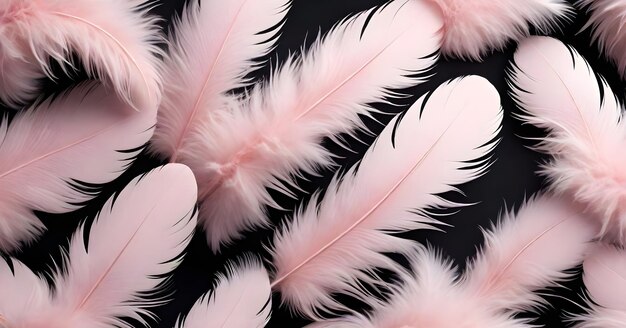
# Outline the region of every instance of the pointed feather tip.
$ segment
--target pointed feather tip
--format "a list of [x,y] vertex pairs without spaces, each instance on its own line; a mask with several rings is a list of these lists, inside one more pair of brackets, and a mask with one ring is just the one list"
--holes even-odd
[[427,0],[437,6],[441,11],[444,19],[442,53],[447,56],[468,60],[479,61],[491,52],[503,50],[511,40],[516,41],[528,36],[533,28],[541,33],[547,33],[559,26],[559,22],[569,20],[573,9],[563,0],[529,0],[525,1],[513,0]]

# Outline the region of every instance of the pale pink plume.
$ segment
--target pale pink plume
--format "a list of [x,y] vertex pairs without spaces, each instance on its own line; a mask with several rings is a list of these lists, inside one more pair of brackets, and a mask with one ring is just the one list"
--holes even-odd
[[150,150],[173,162],[180,161],[181,151],[197,140],[193,136],[201,124],[214,124],[214,112],[221,110],[227,93],[234,89],[248,86],[251,82],[245,76],[259,65],[256,59],[265,55],[273,48],[280,28],[290,7],[291,0],[202,0],[190,0],[180,19],[175,21],[171,32],[169,52],[163,65],[164,97],[159,109],[157,126]]
[[0,209],[0,251],[11,251],[34,239],[44,228],[32,210],[53,213],[65,213],[81,207],[84,203],[97,195],[97,191],[81,188],[81,183],[102,184],[109,182],[120,176],[131,163],[144,145],[151,137],[156,118],[156,108],[144,110],[138,113],[133,111],[113,93],[101,86],[94,89],[85,84],[54,100],[49,100],[37,107],[19,113],[11,122],[5,117],[0,124]]
[[548,136],[537,146],[539,150],[554,156],[554,160],[544,166],[542,171],[550,180],[552,189],[560,194],[565,194],[582,203],[601,224],[600,236],[622,242],[626,241],[626,189],[623,182],[626,178],[626,154],[622,150],[626,145],[626,128],[622,121],[622,107],[604,79],[598,78],[587,62],[572,48],[555,39],[544,37],[533,37],[523,42],[515,54],[514,68],[510,79],[513,95],[524,112],[522,119],[531,124],[548,130]]
[[177,328],[206,328],[211,327],[234,328],[264,328],[270,318],[272,308],[270,284],[268,274],[262,264],[255,260],[245,259],[239,264],[234,264],[229,266],[227,275],[220,275],[214,289],[208,294],[199,299],[185,318],[180,320],[176,325]]
[[136,109],[151,109],[159,104],[161,93],[161,85],[158,67],[160,51],[156,43],[161,40],[155,18],[148,15],[149,4],[142,0],[2,0],[0,4],[0,99],[12,107],[31,99],[37,87],[35,79],[47,76],[53,78],[49,59],[59,62],[65,70],[74,66],[72,55],[77,55],[89,75],[103,79],[105,84],[111,85],[126,102]]
[[364,300],[368,298],[365,291],[360,289],[357,281],[372,282],[375,268],[403,271],[401,267],[382,253],[392,252],[410,254],[414,252],[415,244],[387,233],[429,228],[439,223],[428,211],[433,208],[443,208],[459,206],[442,198],[438,194],[457,190],[454,186],[470,181],[485,173],[488,165],[488,155],[495,146],[495,139],[500,129],[502,114],[498,92],[484,78],[473,76],[450,81],[419,100],[403,115],[394,119],[384,130],[359,164],[351,169],[342,177],[335,177],[319,206],[317,196],[305,207],[299,210],[294,219],[276,234],[272,248],[273,262],[275,269],[273,286],[281,293],[283,301],[292,309],[313,318],[319,318],[319,310],[334,310],[342,307],[329,295],[335,292],[346,292]]
[[626,326],[626,285],[626,252],[622,249],[618,249],[613,246],[599,244],[595,248],[588,256],[585,260],[583,265],[584,275],[584,283],[591,298],[587,302],[588,312],[587,314],[575,316],[572,319],[578,322],[575,328],[621,328]]
[[[294,185],[294,175],[301,170],[312,174],[320,167],[328,167],[333,164],[332,155],[321,146],[321,141],[326,137],[336,138],[340,133],[352,133],[355,129],[364,127],[359,115],[368,115],[373,109],[368,104],[388,101],[399,94],[389,90],[408,87],[424,81],[426,73],[436,60],[436,52],[440,39],[438,32],[440,23],[432,7],[419,1],[394,1],[383,8],[367,11],[340,23],[326,36],[314,44],[301,60],[290,59],[276,72],[265,85],[255,88],[246,100],[231,100],[230,109],[203,123],[180,157],[181,161],[191,167],[199,181],[201,206],[200,219],[207,232],[208,239],[214,250],[231,243],[245,230],[268,224],[265,206],[280,207],[272,199],[267,189],[272,188],[289,195],[288,185]],[[412,32],[417,29],[421,30],[417,36]]]
[[[163,299],[154,299],[155,289],[165,281],[166,277],[181,261],[181,254],[190,240],[196,224],[196,210],[197,188],[191,171],[183,165],[174,164],[158,168],[151,172],[136,178],[122,191],[107,202],[91,227],[87,245],[84,241],[84,226],[78,229],[69,247],[64,270],[58,270],[54,276],[54,291],[48,290],[45,284],[20,264],[14,275],[7,271],[9,266],[0,265],[0,275],[3,292],[0,296],[0,313],[7,328],[97,328],[114,327],[132,328],[129,324],[119,318],[131,318],[145,324],[146,318],[154,317],[147,308],[163,303]],[[8,294],[4,286],[33,284],[13,293],[9,292],[17,286],[8,287]]]
[[[571,10],[568,4],[562,0],[426,0],[439,6],[443,15],[444,25],[444,35],[441,50],[443,54],[466,59],[479,60],[492,51],[498,51],[503,49],[512,41],[517,41],[529,35],[531,27],[541,32],[546,33],[558,26],[558,21],[567,18]],[[419,29],[414,33],[420,33]]]
[[626,23],[626,1],[622,0],[579,0],[575,3],[589,13],[590,17],[583,29],[591,29],[591,36],[593,40],[604,54],[617,66],[618,70],[622,77],[626,77],[626,32],[622,29]]
[[527,309],[542,302],[541,298],[532,291],[556,285],[560,281],[569,277],[564,271],[572,268],[581,263],[593,234],[588,223],[571,204],[557,198],[541,198],[526,204],[515,217],[507,215],[490,231],[485,233],[486,245],[461,278],[457,277],[456,270],[432,253],[424,250],[410,255],[414,277],[404,273],[402,285],[392,286],[392,295],[387,303],[375,306],[369,317],[358,314],[332,321],[317,323],[309,327],[355,327],[388,328],[411,327],[446,328],[470,327],[509,328],[535,327],[525,319],[515,317],[516,311]]

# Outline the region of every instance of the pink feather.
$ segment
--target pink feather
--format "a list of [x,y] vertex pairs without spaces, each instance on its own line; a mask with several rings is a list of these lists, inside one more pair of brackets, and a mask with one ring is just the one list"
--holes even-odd
[[598,245],[594,250],[586,259],[583,266],[584,272],[584,283],[591,297],[587,304],[589,310],[588,314],[577,316],[572,319],[580,322],[575,326],[578,328],[620,328],[626,326],[626,301],[624,297],[626,294],[626,252],[612,246],[604,245]]
[[623,30],[624,24],[626,24],[626,2],[621,0],[579,0],[575,3],[590,14],[589,20],[582,29],[591,29],[591,35],[593,42],[595,42],[603,53],[612,61],[616,64],[618,70],[622,77],[626,77],[626,34]]
[[265,269],[259,262],[252,260],[246,260],[241,264],[229,266],[228,276],[220,275],[213,291],[198,300],[184,320],[178,322],[175,328],[200,328],[211,327],[234,328],[261,328],[266,326],[271,314],[271,292],[268,274]]
[[169,165],[157,169],[132,181],[121,193],[107,202],[91,228],[87,245],[83,242],[84,226],[77,231],[70,245],[65,270],[60,270],[54,275],[55,287],[54,293],[23,266],[18,263],[15,275],[8,274],[6,265],[0,265],[0,286],[31,283],[28,288],[13,295],[4,292],[0,297],[0,312],[6,326],[16,328],[33,328],[132,327],[119,318],[126,317],[135,319],[145,324],[145,318],[153,316],[146,308],[159,304],[164,301],[151,299],[149,295],[165,280],[164,276],[175,268],[181,260],[180,256],[191,238],[195,225],[196,187],[192,172],[182,165]]
[[333,321],[317,323],[310,327],[367,327],[386,328],[409,327],[445,328],[468,327],[511,328],[535,327],[526,320],[514,317],[515,311],[527,309],[544,301],[537,295],[533,294],[534,290],[556,285],[560,281],[569,277],[564,271],[581,263],[594,233],[588,223],[570,203],[557,198],[541,198],[526,204],[515,217],[508,215],[491,231],[485,233],[486,243],[476,260],[471,263],[463,276],[459,279],[454,268],[431,253],[423,250],[409,256],[414,276],[403,274],[404,284],[392,287],[392,295],[387,303],[375,306],[371,316],[355,315]]
[[443,54],[466,59],[479,60],[493,50],[503,50],[511,40],[517,41],[529,35],[529,29],[533,27],[544,33],[548,32],[556,26],[558,20],[567,18],[572,10],[564,0],[424,0],[437,4],[441,9],[444,19],[444,35],[442,47]]
[[[206,230],[211,246],[215,250],[239,237],[244,230],[268,224],[264,210],[266,205],[280,207],[272,199],[267,189],[273,188],[290,196],[287,185],[294,185],[294,176],[299,169],[313,174],[319,167],[330,167],[333,163],[331,156],[320,144],[324,137],[336,138],[340,133],[350,133],[363,125],[359,117],[372,111],[370,103],[385,101],[399,94],[388,90],[402,88],[423,82],[424,78],[407,76],[416,72],[425,73],[433,64],[440,37],[438,32],[440,27],[439,19],[430,6],[417,1],[394,1],[382,9],[365,12],[345,21],[336,27],[325,37],[314,44],[301,61],[289,60],[272,77],[266,86],[254,89],[247,100],[231,101],[231,109],[202,124],[189,147],[180,157],[182,163],[191,166],[200,184],[200,219]],[[364,32],[363,28],[370,14],[372,15]],[[411,32],[418,29],[420,33],[416,35]]]
[[212,124],[214,112],[222,108],[226,92],[249,85],[251,81],[245,76],[259,65],[254,59],[264,56],[274,47],[277,33],[290,6],[290,0],[204,0],[201,5],[199,0],[191,0],[180,19],[174,23],[169,52],[164,65],[164,98],[159,110],[157,127],[150,149],[173,162],[177,162],[182,151],[195,141],[192,137],[202,124]]
[[539,144],[538,150],[554,155],[554,160],[541,170],[551,180],[551,188],[558,193],[570,196],[585,205],[594,218],[602,223],[601,236],[624,242],[626,238],[626,189],[623,182],[626,177],[626,155],[621,150],[626,144],[626,130],[622,120],[622,107],[603,78],[599,80],[587,62],[576,51],[557,40],[543,37],[533,37],[521,44],[515,55],[515,68],[512,73],[513,95],[524,112],[523,119],[529,123],[548,130],[549,136]]
[[92,90],[89,86],[81,86],[57,100],[50,100],[37,107],[18,114],[11,122],[5,117],[0,124],[0,211],[0,250],[7,251],[19,248],[22,243],[32,241],[44,228],[32,210],[54,213],[65,213],[78,208],[85,202],[95,197],[98,193],[83,191],[76,187],[81,182],[92,184],[101,184],[109,182],[121,175],[132,162],[143,146],[151,137],[156,118],[156,108],[138,113],[128,110],[129,106],[120,101],[116,95],[108,93],[102,86]]
[[156,18],[148,16],[148,5],[144,4],[145,0],[3,0],[0,5],[0,100],[10,105],[15,106],[30,99],[37,87],[34,80],[46,75],[52,78],[49,57],[60,64],[65,68],[73,66],[71,57],[74,53],[80,58],[90,76],[98,76],[114,87],[122,99],[136,109],[151,109],[157,106],[161,96],[157,57],[161,52],[155,43],[161,40],[156,24]]
[[276,234],[272,251],[276,270],[273,285],[282,295],[283,301],[293,309],[313,318],[319,317],[317,309],[330,310],[341,308],[329,294],[345,291],[365,300],[367,296],[357,286],[357,280],[371,281],[372,268],[380,268],[401,271],[399,266],[382,254],[386,252],[413,253],[415,244],[387,233],[427,228],[439,223],[429,215],[428,209],[458,206],[436,195],[457,189],[453,186],[473,180],[485,172],[488,165],[487,156],[495,146],[494,139],[498,134],[502,117],[498,93],[484,78],[469,77],[449,82],[418,101],[403,117],[394,119],[381,134],[360,163],[341,178],[335,177],[319,207],[315,199],[299,211],[293,221]]

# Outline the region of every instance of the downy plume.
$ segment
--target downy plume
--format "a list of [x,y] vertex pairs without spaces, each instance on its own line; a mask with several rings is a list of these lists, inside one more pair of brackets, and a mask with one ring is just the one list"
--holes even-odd
[[[85,226],[81,226],[73,237],[66,256],[64,269],[58,269],[54,276],[54,291],[19,262],[12,261],[16,269],[12,274],[8,265],[0,260],[0,284],[4,290],[0,297],[0,326],[11,328],[95,328],[116,327],[131,328],[132,326],[120,318],[132,318],[146,325],[146,318],[154,317],[147,308],[163,303],[164,299],[154,298],[155,290],[163,286],[167,275],[183,260],[181,255],[190,240],[195,228],[197,190],[192,172],[181,164],[174,164],[155,169],[151,172],[136,178],[121,192],[106,203],[91,227],[87,243],[84,238]],[[13,290],[22,285],[23,290]]]
[[176,324],[176,328],[200,328],[211,327],[234,328],[264,328],[270,318],[272,308],[270,284],[268,274],[262,264],[255,260],[245,259],[241,263],[228,265],[228,275],[220,275],[216,284],[212,291],[198,300],[187,316]]
[[621,151],[626,145],[626,128],[622,120],[622,107],[604,79],[597,76],[587,62],[572,48],[555,39],[544,37],[533,37],[522,43],[516,53],[510,80],[514,97],[524,113],[521,117],[525,121],[548,131],[548,136],[537,146],[537,150],[553,155],[554,159],[543,167],[542,171],[550,180],[552,189],[556,192],[573,198],[584,205],[591,216],[603,225],[597,229],[601,236],[620,242],[626,241],[626,189],[623,182],[626,177],[626,154]]
[[206,231],[212,248],[216,250],[238,238],[244,230],[268,224],[265,209],[267,205],[280,208],[272,199],[267,189],[272,188],[291,196],[288,185],[294,185],[294,175],[301,170],[312,174],[320,167],[328,167],[333,164],[332,155],[320,145],[324,137],[337,138],[340,133],[350,133],[364,125],[358,115],[368,115],[373,109],[368,104],[387,101],[399,94],[389,90],[408,87],[424,81],[430,68],[437,58],[436,53],[440,39],[440,23],[434,10],[423,2],[397,0],[383,7],[365,12],[343,21],[324,37],[316,42],[300,61],[293,59],[287,61],[270,79],[266,85],[253,89],[248,99],[230,101],[230,110],[222,112],[214,121],[203,122],[190,145],[181,156],[181,162],[190,166],[199,182],[201,207],[199,218]]
[[58,63],[66,70],[74,65],[71,56],[76,55],[84,65],[88,75],[101,78],[106,85],[110,85],[116,90],[120,97],[137,110],[151,110],[158,105],[161,95],[161,84],[158,70],[160,51],[156,43],[162,40],[156,24],[157,19],[148,15],[150,3],[144,3],[146,0],[2,0],[0,6],[0,100],[11,106],[16,106],[31,99],[37,88],[36,79],[46,76],[53,78],[49,58]]
[[164,97],[159,109],[157,127],[150,147],[152,151],[173,162],[180,161],[179,157],[188,144],[196,141],[192,138],[200,124],[213,124],[213,113],[222,109],[226,93],[234,89],[247,86],[252,82],[245,76],[260,64],[254,59],[264,56],[274,47],[278,32],[290,7],[291,0],[202,0],[190,0],[180,19],[175,21],[171,32],[169,52],[163,65]]
[[408,327],[448,328],[463,327],[520,328],[535,327],[526,319],[514,317],[517,311],[529,310],[545,301],[532,291],[557,285],[561,281],[570,277],[565,271],[581,263],[594,232],[575,206],[559,198],[540,198],[529,202],[516,215],[508,214],[490,231],[485,232],[486,244],[461,277],[457,277],[456,269],[431,252],[423,250],[409,256],[414,274],[404,274],[402,284],[392,287],[392,293],[387,303],[375,306],[373,312],[368,316],[358,314],[331,321],[317,323],[309,327],[358,327],[385,328]]
[[44,226],[33,212],[64,213],[80,208],[84,203],[97,195],[98,189],[83,185],[103,184],[113,180],[123,173],[151,137],[156,118],[156,108],[135,113],[113,93],[100,86],[92,89],[89,85],[83,85],[54,100],[49,100],[37,107],[21,112],[9,122],[8,117],[4,117],[0,123],[0,208],[0,251],[11,251],[32,240],[44,230]]
[[394,252],[408,255],[415,251],[415,243],[389,234],[393,232],[430,228],[439,223],[429,210],[459,206],[442,198],[438,194],[457,190],[454,186],[468,182],[484,174],[489,164],[488,155],[496,144],[494,140],[499,132],[502,114],[498,92],[484,79],[474,76],[450,81],[419,100],[404,114],[394,119],[384,130],[359,164],[352,168],[342,177],[335,177],[319,206],[317,196],[305,207],[300,209],[293,220],[276,233],[271,250],[275,269],[273,287],[281,293],[283,301],[294,310],[313,318],[320,318],[320,312],[342,308],[330,295],[336,292],[345,292],[365,301],[368,297],[357,281],[371,282],[375,276],[374,268],[402,271],[401,267],[382,253]]

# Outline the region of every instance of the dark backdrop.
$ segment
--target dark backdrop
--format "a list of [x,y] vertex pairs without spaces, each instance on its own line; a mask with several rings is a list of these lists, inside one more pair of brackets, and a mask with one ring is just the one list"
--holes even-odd
[[[543,188],[544,179],[535,175],[538,165],[546,159],[528,148],[533,143],[520,137],[541,137],[543,132],[522,124],[511,116],[518,111],[508,94],[505,77],[507,68],[515,47],[512,43],[506,50],[489,56],[481,63],[442,59],[435,69],[436,75],[426,83],[406,91],[415,97],[404,100],[400,108],[379,105],[375,107],[392,114],[404,109],[426,91],[433,90],[442,82],[463,75],[474,74],[484,76],[499,90],[505,114],[501,136],[502,140],[495,152],[495,162],[487,174],[473,182],[460,187],[466,196],[446,195],[453,199],[477,204],[463,209],[445,220],[454,226],[446,229],[445,233],[431,231],[406,233],[405,237],[432,245],[454,260],[462,270],[467,259],[473,256],[482,242],[481,227],[488,228],[506,206],[516,208],[526,198]],[[161,321],[151,323],[151,327],[172,327],[180,313],[186,313],[200,296],[209,290],[217,272],[223,272],[225,263],[245,253],[265,255],[262,246],[272,235],[271,230],[248,233],[243,241],[219,255],[213,255],[206,244],[204,234],[198,230],[188,249],[182,265],[174,272],[172,282],[174,301],[155,310]],[[382,4],[385,0],[294,0],[276,49],[268,56],[269,63],[251,75],[260,80],[268,76],[269,67],[277,65],[290,53],[296,52],[305,44],[310,44],[318,32],[324,33],[337,22],[348,15]],[[159,160],[142,154],[128,172],[115,181],[102,187],[103,193],[85,208],[66,215],[38,214],[49,230],[38,242],[14,256],[37,272],[48,272],[60,258],[60,247],[67,245],[69,236],[86,217],[88,223],[110,195],[119,190],[136,175],[161,164]],[[612,88],[620,94],[623,86],[612,66],[600,57],[595,46],[590,44],[588,32],[578,33],[587,17],[580,11],[572,22],[564,23],[562,30],[552,35],[573,45],[590,61],[593,67],[607,78]],[[579,313],[580,309],[566,298],[582,303],[579,273],[577,279],[565,284],[567,288],[544,291],[552,306],[541,310],[536,323],[550,327],[567,327],[562,318],[567,311]],[[308,322],[293,315],[280,305],[280,298],[274,295],[274,315],[268,327],[300,327]],[[355,141],[349,142],[355,153],[348,152],[326,140],[325,145],[335,153],[344,157],[340,163],[344,169],[354,164],[366,150],[367,146]],[[161,0],[153,11],[164,18],[163,27],[168,28],[170,20],[182,10],[185,0]],[[55,82],[44,81],[46,94],[54,94],[85,76],[80,72],[75,72],[71,78]],[[301,181],[304,190],[311,192],[327,185],[333,172],[324,172],[321,177],[310,177],[309,182]],[[271,218],[277,226],[290,212],[271,210]],[[280,196],[279,203],[289,209],[295,208],[298,202]],[[383,125],[371,121],[367,123],[374,132],[381,132]],[[361,135],[360,139],[369,144],[373,141],[373,136]],[[385,123],[391,119],[392,115],[381,115],[376,118]],[[301,192],[298,197],[305,201],[310,197]]]

